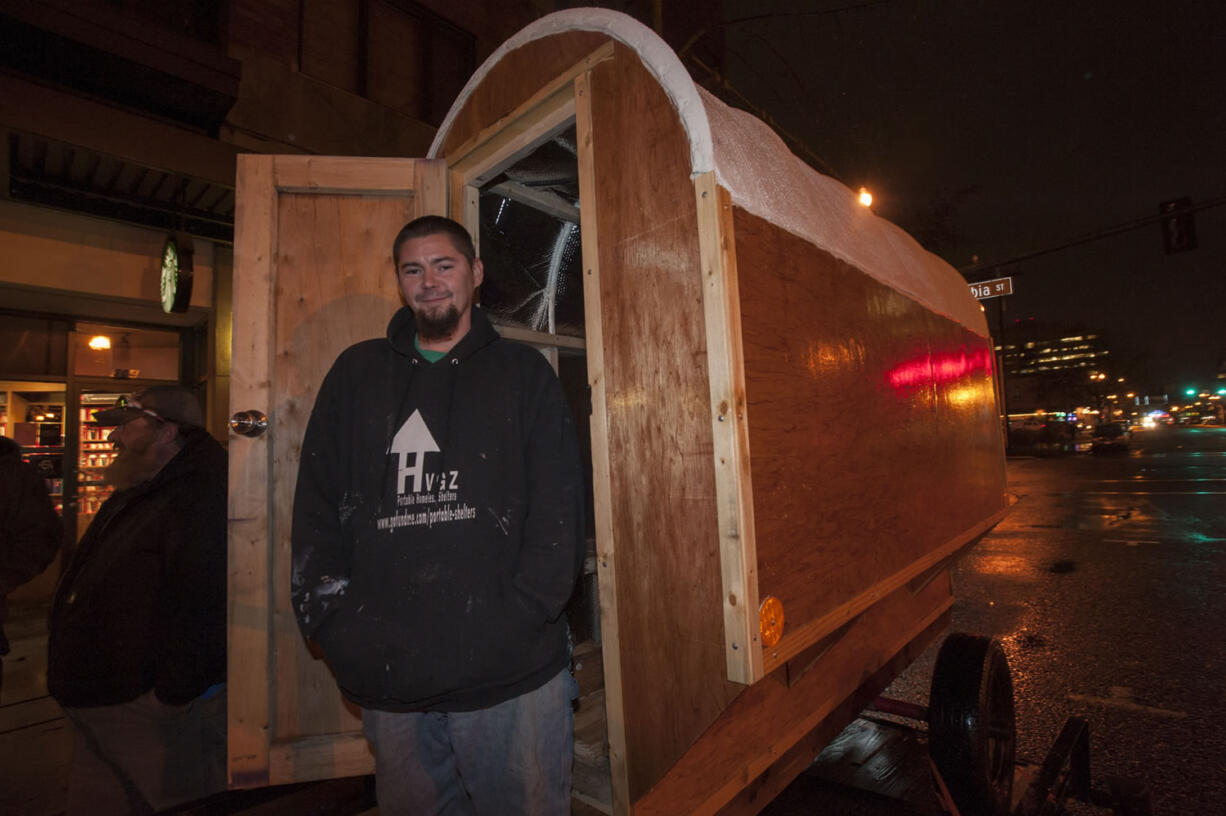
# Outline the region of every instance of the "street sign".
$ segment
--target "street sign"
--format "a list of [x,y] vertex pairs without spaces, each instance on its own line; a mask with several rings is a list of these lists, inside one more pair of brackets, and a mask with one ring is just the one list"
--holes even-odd
[[970,291],[975,298],[980,300],[1013,294],[1012,277],[1006,277],[969,284]]

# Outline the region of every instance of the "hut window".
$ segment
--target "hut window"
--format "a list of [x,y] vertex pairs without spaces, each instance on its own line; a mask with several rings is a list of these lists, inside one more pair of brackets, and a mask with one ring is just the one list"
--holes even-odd
[[481,293],[481,303],[495,322],[545,334],[584,337],[584,328],[578,180],[574,126],[545,142],[484,185],[480,192],[480,253],[485,265],[485,280]]

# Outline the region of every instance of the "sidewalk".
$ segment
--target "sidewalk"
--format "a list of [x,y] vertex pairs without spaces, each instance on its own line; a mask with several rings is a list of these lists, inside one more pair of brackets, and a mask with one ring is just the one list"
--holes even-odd
[[[4,624],[12,649],[4,661],[3,685],[0,689],[0,816],[63,816],[66,804],[68,771],[73,743],[70,727],[46,689],[47,632],[45,607],[10,609],[10,619]],[[308,813],[314,816],[377,816],[373,798],[373,778],[359,777],[244,791],[230,791],[173,810],[174,816],[300,816]],[[575,801],[574,814],[598,814],[602,812]]]
[[68,767],[72,748],[71,732],[57,704],[46,693],[46,656],[47,642],[45,608],[10,609],[10,619],[4,624],[12,650],[4,659],[3,685],[0,689],[0,814],[21,814],[25,816],[51,816],[64,813]]

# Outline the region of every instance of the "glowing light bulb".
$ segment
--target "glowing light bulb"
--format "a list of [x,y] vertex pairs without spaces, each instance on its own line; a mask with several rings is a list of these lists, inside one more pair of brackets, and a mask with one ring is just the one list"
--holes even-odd
[[111,348],[111,343],[109,337],[98,335],[91,338],[88,343],[89,348],[96,351],[106,350]]
[[859,191],[858,201],[862,206],[869,207],[871,206],[873,200],[873,196],[865,187],[861,187]]

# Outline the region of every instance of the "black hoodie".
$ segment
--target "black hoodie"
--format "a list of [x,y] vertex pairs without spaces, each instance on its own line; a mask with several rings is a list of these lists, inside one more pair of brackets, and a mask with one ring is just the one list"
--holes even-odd
[[575,430],[561,387],[543,355],[529,347],[501,339],[479,309],[472,309],[472,329],[441,361],[429,363],[416,351],[413,315],[406,306],[391,319],[386,339],[361,342],[342,352],[322,383],[304,438],[293,512],[291,581],[294,607],[302,632],[321,646],[346,697],[363,707],[394,711],[465,711],[487,707],[538,688],[568,665],[569,649],[564,610],[583,561],[582,480]]

